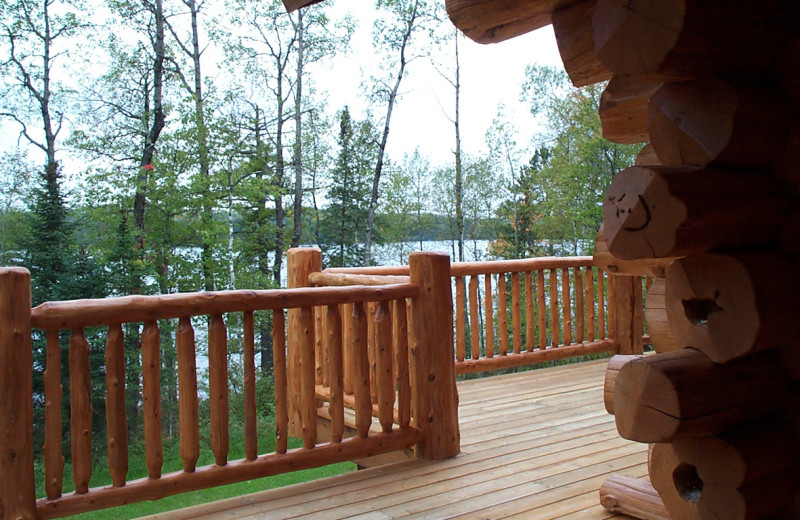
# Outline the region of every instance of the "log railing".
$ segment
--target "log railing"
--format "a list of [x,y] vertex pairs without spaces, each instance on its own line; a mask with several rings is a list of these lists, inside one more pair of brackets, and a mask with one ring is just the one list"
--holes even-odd
[[[614,296],[614,282],[618,277],[609,276],[593,265],[592,257],[546,257],[518,260],[453,263],[450,270],[454,292],[454,315],[453,328],[456,373],[465,373],[499,369],[603,352],[619,351],[617,308]],[[315,285],[347,285],[351,280],[375,284],[397,282],[410,273],[407,266],[391,267],[343,268],[330,269],[310,275],[310,282]]]
[[[0,422],[0,518],[51,518],[145,500],[414,447],[419,457],[446,458],[458,453],[457,401],[452,363],[442,363],[449,355],[450,340],[433,321],[439,317],[450,320],[450,314],[433,310],[442,306],[430,288],[449,287],[449,258],[434,254],[419,254],[412,264],[413,282],[379,286],[304,288],[284,290],[211,292],[52,302],[30,309],[30,277],[25,269],[0,268],[0,309],[4,310],[0,327]],[[180,453],[184,470],[162,475],[162,440],[160,378],[160,321],[177,319],[176,339],[179,394]],[[259,455],[257,440],[256,403],[254,348],[254,311],[273,311],[275,410],[275,452]],[[143,323],[141,337],[143,433],[148,477],[128,481],[128,445],[125,400],[124,324]],[[113,485],[90,489],[93,447],[89,345],[84,330],[89,327],[106,328],[105,350],[107,457]],[[244,354],[245,460],[229,461],[228,412],[228,333],[226,322],[233,313],[242,313]],[[31,329],[41,329],[46,335],[44,464],[47,496],[36,500],[33,481]],[[206,317],[209,367],[208,382],[210,445],[215,464],[197,468],[200,441],[194,317]],[[69,371],[70,447],[74,492],[63,493],[64,458],[62,451],[61,370]],[[317,436],[317,381],[321,377],[330,384],[328,410],[332,421],[333,437],[323,443]],[[370,387],[365,308],[376,308],[375,327],[380,347],[373,391]],[[343,439],[345,397],[344,366],[351,367],[357,435]],[[69,330],[69,367],[61,367],[60,331]],[[329,354],[323,375],[315,367],[315,344]],[[411,324],[404,338],[399,309],[407,309]],[[302,438],[304,448],[288,449],[289,434]],[[315,318],[325,321],[324,336],[315,334]],[[432,403],[445,412],[428,421]],[[394,345],[410,344],[416,355],[410,356]],[[374,400],[380,429],[372,428]],[[283,319],[288,310],[288,330]]]

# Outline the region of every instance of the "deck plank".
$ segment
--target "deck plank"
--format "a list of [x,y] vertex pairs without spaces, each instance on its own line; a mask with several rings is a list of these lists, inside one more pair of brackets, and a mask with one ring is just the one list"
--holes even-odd
[[617,471],[637,477],[646,475],[646,446],[621,439],[616,433],[613,417],[604,412],[602,387],[605,361],[597,361],[459,382],[462,453],[447,461],[410,461],[351,473],[148,517],[161,520],[200,519],[252,520],[259,519],[354,519],[363,520],[452,518],[467,519],[534,518],[538,520],[601,520],[626,517],[609,513],[599,506],[597,490],[607,476]]

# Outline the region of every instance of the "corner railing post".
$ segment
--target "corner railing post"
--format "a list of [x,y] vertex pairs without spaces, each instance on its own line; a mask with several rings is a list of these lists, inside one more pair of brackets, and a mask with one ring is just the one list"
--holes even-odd
[[[313,316],[304,314],[300,308],[287,310],[288,333],[287,340],[287,378],[289,389],[288,403],[289,421],[289,436],[303,437],[303,428],[301,412],[301,397],[305,387],[305,392],[314,392],[314,383],[306,381],[306,385],[302,385],[301,354],[303,349],[314,345],[314,329]],[[321,271],[322,267],[321,249],[316,248],[291,248],[287,254],[287,285],[289,289],[309,287],[309,273]],[[310,361],[313,365],[313,354]]]
[[444,459],[454,457],[460,450],[460,434],[458,422],[458,397],[455,379],[453,339],[453,308],[449,256],[442,253],[418,252],[410,254],[410,281],[420,286],[420,296],[411,300],[409,317],[410,345],[410,362],[412,397],[412,412],[415,426],[423,432],[423,438],[415,450],[417,457],[428,459]]
[[33,458],[32,370],[33,366],[31,332],[31,298],[30,275],[26,268],[0,268],[0,520],[35,519],[36,515]]
[[643,302],[642,277],[637,276],[613,275],[614,279],[612,300],[614,307],[614,329],[616,337],[620,345],[620,354],[641,354],[643,350]]

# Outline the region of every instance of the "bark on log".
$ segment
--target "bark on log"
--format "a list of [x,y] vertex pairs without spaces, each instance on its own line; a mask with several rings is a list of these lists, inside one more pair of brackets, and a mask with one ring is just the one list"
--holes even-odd
[[642,355],[622,355],[618,354],[611,357],[605,373],[604,386],[604,403],[606,411],[610,414],[614,416],[614,393],[617,377],[622,366],[631,360],[643,357]]
[[615,75],[610,81],[601,95],[599,109],[603,138],[614,142],[626,144],[641,143],[650,141],[648,129],[648,99],[661,87],[661,82],[627,76]]
[[759,172],[707,169],[634,166],[623,171],[615,177],[607,193],[604,205],[604,231],[610,254],[623,259],[675,257],[701,253],[715,249],[764,246],[774,243],[779,229],[789,217],[790,202],[776,182]]
[[[690,500],[684,500],[676,487],[673,475],[677,469],[681,466],[681,462],[676,453],[673,444],[667,443],[651,444],[648,459],[648,469],[650,481],[660,497],[665,508],[672,519],[689,520],[700,520],[701,516],[697,508],[697,503]],[[692,486],[686,486],[681,490],[684,495],[692,495]]]
[[680,83],[666,83],[653,94],[648,105],[647,125],[652,143],[662,164],[673,166],[682,165],[704,167],[713,166],[756,169],[772,167],[786,148],[786,138],[795,108],[770,91],[733,83],[717,78],[704,78]]
[[643,0],[598,0],[593,19],[593,27],[596,55],[609,69],[618,74],[646,76],[663,80],[683,80],[708,75],[759,77],[769,69],[797,21],[797,4],[788,0],[778,0],[756,6],[750,2],[729,2],[725,0],[696,1],[684,0],[659,1]]
[[673,335],[683,345],[690,345],[702,351],[713,361],[723,363],[752,353],[785,345],[798,345],[800,341],[793,326],[800,318],[800,275],[797,264],[784,255],[776,252],[743,251],[739,252],[706,254],[684,258],[673,263],[667,271],[666,286],[667,315]]
[[789,385],[777,359],[767,352],[723,365],[715,364],[702,353],[693,349],[683,349],[630,361],[621,368],[617,377],[614,399],[615,418],[618,431],[623,438],[640,442],[670,442],[681,437],[693,437],[717,434],[736,424],[772,413],[780,407],[788,392]]
[[553,28],[562,61],[566,72],[575,87],[581,87],[605,81],[611,78],[612,74],[597,58],[594,52],[594,48],[591,23],[596,0],[584,0],[577,3],[566,6],[553,12],[552,17]]
[[695,503],[701,518],[722,518],[734,520],[757,520],[771,517],[792,503],[797,488],[793,468],[798,458],[796,445],[797,439],[785,428],[766,422],[757,422],[734,428],[720,435],[703,438],[677,440],[674,444],[675,452],[681,463],[673,473],[673,479],[680,496],[684,499]]
[[650,337],[650,341],[656,352],[667,352],[677,350],[685,347],[677,341],[671,331],[667,315],[665,297],[665,278],[655,278],[648,291],[647,290],[646,301],[645,318],[647,326],[647,331]]
[[600,226],[597,238],[593,258],[593,262],[601,269],[615,275],[642,276],[664,277],[666,269],[676,258],[672,257],[666,258],[647,258],[628,260],[624,260],[616,257],[609,252],[605,236],[604,224]]
[[551,15],[555,10],[574,3],[580,0],[446,0],[446,9],[452,23],[468,37],[479,44],[495,43],[509,39],[545,26],[551,23]]
[[647,520],[671,520],[659,495],[648,480],[643,478],[634,478],[622,475],[611,475],[601,486],[599,492],[601,505],[609,511]]

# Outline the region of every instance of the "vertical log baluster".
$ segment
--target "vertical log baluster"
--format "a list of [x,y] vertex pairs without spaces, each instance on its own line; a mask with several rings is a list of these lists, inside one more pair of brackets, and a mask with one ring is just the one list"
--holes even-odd
[[520,277],[518,271],[511,274],[512,294],[512,318],[513,340],[513,350],[515,354],[521,353],[521,310]]
[[478,297],[478,275],[471,275],[469,283],[469,297],[468,301],[470,321],[470,341],[471,355],[472,359],[479,359],[480,355],[480,331],[479,314],[478,312],[480,304]]
[[243,316],[244,375],[244,402],[245,436],[245,455],[247,460],[256,460],[258,452],[257,425],[256,392],[255,349],[254,311],[244,311]]
[[302,435],[304,448],[309,449],[315,447],[317,434],[316,425],[316,406],[315,385],[316,377],[314,331],[314,316],[312,307],[301,307],[299,314],[299,322],[300,330],[292,330],[299,336],[294,339],[297,343],[299,349],[300,403],[300,414],[302,429]]
[[598,324],[598,339],[607,339],[606,331],[605,306],[604,271],[598,268],[597,285],[598,290],[597,293]]
[[209,327],[209,344],[208,348],[209,366],[209,401],[210,423],[210,442],[216,465],[226,466],[229,447],[229,423],[227,345],[227,329],[221,314],[215,314],[211,316]]
[[397,384],[398,412],[400,428],[404,429],[409,428],[411,412],[411,394],[409,374],[408,333],[406,300],[397,300],[393,302],[393,342],[394,346],[397,370]]
[[288,410],[288,389],[286,359],[286,343],[285,318],[283,309],[274,309],[273,314],[273,360],[276,427],[276,453],[282,454],[287,452],[289,423]]
[[31,279],[28,269],[16,267],[0,267],[0,367],[0,517],[4,519],[38,519],[36,504],[34,476],[33,415],[32,397],[33,387],[33,357],[31,321]]
[[575,294],[576,302],[575,314],[576,318],[576,342],[580,344],[584,342],[585,336],[585,320],[584,299],[583,274],[580,267],[576,267],[574,271]]
[[85,337],[83,329],[72,329],[69,344],[71,438],[71,451],[72,457],[73,479],[76,494],[87,494],[89,482],[92,474],[92,453],[91,449],[92,415],[91,388],[89,358],[89,345]]
[[367,437],[372,421],[372,404],[370,394],[369,361],[367,349],[367,319],[361,303],[353,303],[352,308],[352,314],[350,322],[350,331],[348,335],[352,344],[353,377],[355,398],[356,428],[359,436],[363,438]]
[[607,277],[607,320],[608,318],[607,325],[608,337],[617,339],[616,320],[615,286],[616,280],[614,276],[609,274]]
[[176,331],[176,346],[178,362],[179,406],[180,455],[182,460],[184,471],[194,473],[199,456],[199,420],[196,357],[195,333],[189,316],[181,316]]
[[365,303],[367,321],[368,339],[367,348],[369,363],[370,391],[371,401],[373,405],[377,405],[378,401],[377,372],[377,330],[375,324],[375,314],[377,311],[377,303],[373,302]]
[[51,329],[46,331],[46,368],[44,374],[45,396],[45,438],[43,450],[45,461],[45,487],[48,499],[61,497],[63,488],[63,472],[65,463],[62,450],[62,410],[63,388],[61,384],[61,348],[58,329]]
[[376,350],[378,409],[378,418],[383,432],[388,433],[392,431],[394,416],[395,386],[392,374],[392,321],[388,302],[382,301],[378,305],[375,315],[376,341]]
[[492,358],[494,355],[494,322],[493,307],[492,284],[492,279],[491,274],[484,274],[484,290],[485,312],[485,352],[487,357]]
[[460,362],[465,360],[465,346],[466,342],[465,337],[465,314],[464,310],[465,304],[465,285],[463,277],[460,276],[455,278],[456,292],[456,359]]
[[324,331],[324,317],[325,307],[313,307],[314,331],[314,346],[315,384],[328,386],[329,381],[326,381],[326,375],[328,372],[326,369],[326,362],[327,354],[324,347],[325,332]]
[[353,313],[352,304],[342,304],[340,308],[340,315],[342,319],[342,337],[343,349],[344,371],[344,392],[349,395],[354,395],[353,356],[353,342],[349,335],[352,328],[351,322]]
[[160,478],[163,464],[163,456],[161,430],[160,360],[160,332],[156,321],[145,322],[141,336],[142,354],[142,387],[146,465],[149,478],[154,479]]
[[329,405],[331,420],[331,442],[338,443],[342,441],[344,429],[344,373],[342,335],[342,323],[338,305],[328,305],[326,315],[326,338],[325,349],[328,354],[328,358],[330,373],[329,378],[331,391]]
[[529,352],[533,351],[535,347],[535,329],[534,306],[533,283],[533,272],[525,272],[525,287],[526,309],[526,350]]
[[501,356],[505,356],[508,352],[508,341],[509,333],[507,319],[507,294],[505,273],[500,273],[498,276],[498,329],[499,351]]
[[594,286],[593,267],[589,266],[585,272],[585,280],[584,285],[586,306],[588,311],[586,327],[588,330],[588,341],[593,341],[596,339],[595,322],[595,307]]
[[549,286],[550,310],[552,346],[554,347],[558,347],[560,343],[559,303],[558,298],[557,269],[551,269],[549,275]]
[[561,274],[562,290],[561,288],[562,298],[563,330],[564,345],[568,345],[572,344],[573,335],[572,332],[572,314],[570,282],[570,275],[569,268],[563,268]]
[[120,487],[125,485],[128,467],[127,421],[125,403],[125,376],[124,337],[121,324],[111,324],[108,329],[105,354],[106,372],[106,417],[108,460],[109,473],[112,478],[113,486]]
[[544,275],[544,271],[540,269],[537,273],[537,310],[538,314],[539,342],[539,349],[542,350],[547,348],[547,322]]

